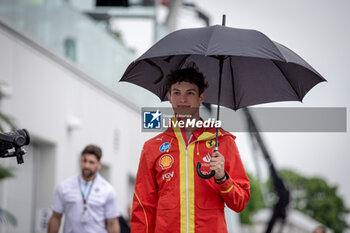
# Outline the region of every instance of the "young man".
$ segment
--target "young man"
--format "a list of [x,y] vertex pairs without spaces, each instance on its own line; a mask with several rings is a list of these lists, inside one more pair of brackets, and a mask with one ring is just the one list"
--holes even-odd
[[[243,167],[233,135],[221,129],[218,137],[219,151],[213,152],[215,144],[215,128],[182,128],[177,124],[173,123],[166,131],[145,143],[141,155],[135,186],[131,224],[132,233],[215,233],[228,233],[224,215],[224,208],[225,204],[236,212],[242,211],[250,197],[249,181]],[[205,98],[204,90],[207,85],[204,80],[204,75],[192,67],[172,72],[168,77],[168,98],[174,110],[173,122],[191,120],[201,121],[199,114],[199,107]],[[195,169],[197,162],[201,162],[203,174],[215,170],[215,176],[210,179],[203,179],[198,176]]]
[[81,170],[81,174],[74,176],[63,181],[59,186],[56,191],[53,202],[51,207],[53,211],[52,215],[49,221],[48,229],[48,233],[57,233],[60,227],[62,215],[65,214],[65,218],[63,232],[86,233],[104,232],[113,233],[120,233],[118,218],[120,216],[115,192],[113,188],[98,172],[102,165],[100,161],[102,154],[102,150],[97,146],[88,144],[82,152],[80,162]]

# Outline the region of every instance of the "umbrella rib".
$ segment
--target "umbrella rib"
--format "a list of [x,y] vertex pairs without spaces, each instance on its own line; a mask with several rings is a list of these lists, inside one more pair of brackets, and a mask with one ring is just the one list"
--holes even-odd
[[208,40],[206,41],[208,41],[206,49],[205,56],[209,55],[208,54],[209,45],[210,45],[212,38],[214,34],[214,32],[212,31],[216,30],[216,29],[218,25],[216,25],[212,27],[211,35],[210,36]]
[[[282,61],[287,62],[288,62],[285,56],[284,55],[275,43],[275,42],[271,40],[271,41],[273,45],[277,50],[280,54],[282,59]],[[265,36],[270,40],[267,36],[263,34]]]
[[127,76],[127,74],[128,76],[130,72],[137,66],[138,62],[136,63],[135,61],[131,63],[133,64],[128,66],[130,67],[127,67],[127,68],[121,79],[120,78],[119,82],[124,81],[126,81],[122,79]]
[[275,60],[271,60],[279,70],[288,82],[289,84],[292,88],[295,93],[300,101],[302,101],[302,99],[301,99],[299,94],[294,87],[283,71],[276,62]]
[[185,55],[184,57],[180,62],[176,69],[177,70],[182,67],[182,66],[190,55]]
[[230,55],[229,60],[230,65],[231,77],[232,83],[233,95],[234,107],[235,111],[237,109],[236,102],[236,96],[235,89],[234,78],[233,71],[232,62],[232,58]]
[[145,59],[144,61],[150,65],[156,68],[161,74],[158,79],[157,79],[152,83],[157,84],[163,79],[164,76],[164,73],[160,67],[161,66],[159,66],[149,59]]

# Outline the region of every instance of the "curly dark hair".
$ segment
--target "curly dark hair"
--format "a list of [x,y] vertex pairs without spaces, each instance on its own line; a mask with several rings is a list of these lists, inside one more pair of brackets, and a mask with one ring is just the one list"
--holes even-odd
[[195,67],[189,67],[182,69],[173,71],[167,76],[166,87],[169,93],[171,92],[171,86],[176,83],[179,82],[187,82],[192,83],[198,86],[199,91],[199,95],[203,93],[206,88],[208,87],[208,83],[205,80],[203,73],[199,72],[199,70]]
[[102,156],[102,150],[99,146],[93,145],[87,145],[83,150],[81,153],[81,157],[82,156],[85,154],[91,154],[95,155],[98,161],[100,161]]

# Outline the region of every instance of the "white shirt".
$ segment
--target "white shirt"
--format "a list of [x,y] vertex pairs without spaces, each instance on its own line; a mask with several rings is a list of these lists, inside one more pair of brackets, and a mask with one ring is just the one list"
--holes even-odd
[[[69,178],[60,183],[56,191],[53,202],[51,207],[53,211],[63,214],[65,214],[65,219],[63,231],[65,233],[93,233],[100,232],[102,233],[107,232],[105,228],[105,219],[115,218],[120,216],[119,209],[115,192],[112,186],[101,176],[98,173],[93,182],[87,182],[82,179],[81,175],[77,175]],[[86,223],[81,221],[84,205],[81,191],[87,198],[87,207],[88,215]],[[79,183],[78,178],[80,181],[80,190],[79,187]]]

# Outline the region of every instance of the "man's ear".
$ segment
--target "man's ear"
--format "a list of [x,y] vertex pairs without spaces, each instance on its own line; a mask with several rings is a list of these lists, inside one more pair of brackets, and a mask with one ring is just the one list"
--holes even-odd
[[101,170],[102,166],[102,164],[99,160],[98,162],[98,170]]
[[205,96],[205,95],[204,91],[201,95],[200,93],[199,100],[200,98],[200,104],[202,104],[204,100]]
[[168,90],[167,95],[168,100],[171,104],[171,95],[169,91]]

